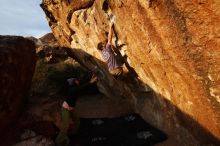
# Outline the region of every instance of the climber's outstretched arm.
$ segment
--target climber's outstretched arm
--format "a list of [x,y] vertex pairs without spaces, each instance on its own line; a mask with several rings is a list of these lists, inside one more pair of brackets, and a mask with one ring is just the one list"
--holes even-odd
[[108,44],[112,44],[112,40],[113,30],[112,26],[113,28],[113,23],[111,21],[109,28],[108,40]]

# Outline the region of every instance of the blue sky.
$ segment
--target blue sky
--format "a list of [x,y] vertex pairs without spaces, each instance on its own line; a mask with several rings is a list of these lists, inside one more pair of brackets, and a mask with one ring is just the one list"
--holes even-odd
[[42,9],[40,8],[39,4],[40,4],[42,0],[0,0],[0,35],[12,35],[29,36],[40,37],[49,32],[51,32],[47,21],[45,17],[45,15]]

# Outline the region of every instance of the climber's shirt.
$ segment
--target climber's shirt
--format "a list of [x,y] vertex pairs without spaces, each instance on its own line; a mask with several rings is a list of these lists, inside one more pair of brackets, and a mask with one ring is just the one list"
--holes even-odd
[[122,65],[119,64],[121,64],[117,56],[113,51],[111,47],[111,44],[107,44],[105,48],[100,52],[102,52],[102,56],[104,60],[107,64],[110,72],[111,71],[112,71],[116,69]]
[[[68,104],[69,106],[74,107],[75,107],[76,103],[77,99],[78,101],[79,96],[86,95],[95,95],[99,93],[99,92],[96,82],[92,83],[91,83],[88,81],[80,81],[82,82],[79,82],[83,84],[75,85],[76,84],[69,85],[69,83],[68,84],[65,88],[63,92],[64,92],[63,94],[66,98],[65,100]],[[69,79],[67,80],[69,81]]]

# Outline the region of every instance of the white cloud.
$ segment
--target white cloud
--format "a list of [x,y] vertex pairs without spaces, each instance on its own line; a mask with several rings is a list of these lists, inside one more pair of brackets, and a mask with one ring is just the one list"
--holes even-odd
[[0,10],[0,35],[13,35],[32,36],[39,37],[51,31],[49,27],[43,11],[40,7],[39,5],[41,2],[41,0],[1,0]]

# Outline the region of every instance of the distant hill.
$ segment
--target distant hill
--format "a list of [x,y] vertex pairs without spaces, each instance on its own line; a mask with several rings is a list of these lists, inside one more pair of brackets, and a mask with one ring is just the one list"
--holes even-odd
[[43,45],[43,43],[41,42],[42,41],[32,36],[28,37],[24,37],[35,42],[35,45],[38,47]]
[[38,39],[45,45],[54,46],[58,46],[58,43],[56,39],[53,34],[54,33],[48,33],[46,34],[40,38]]
[[39,38],[36,38],[32,36],[26,37],[28,39],[34,41],[37,47],[37,48],[41,46],[45,46],[58,47],[59,45],[56,39],[53,34],[54,33],[48,33],[46,34],[38,39]]

